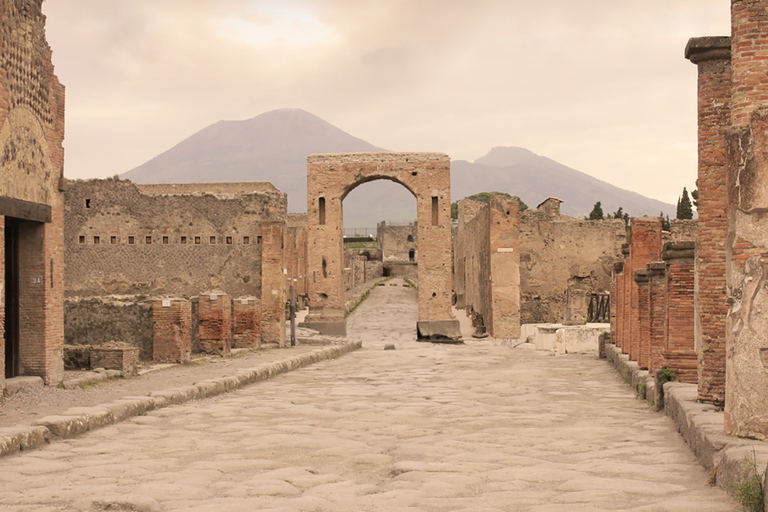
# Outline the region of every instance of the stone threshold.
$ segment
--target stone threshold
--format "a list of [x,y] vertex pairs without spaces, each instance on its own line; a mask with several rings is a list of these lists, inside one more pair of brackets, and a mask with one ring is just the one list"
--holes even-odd
[[710,472],[710,482],[735,497],[736,485],[748,477],[754,463],[759,473],[764,473],[768,464],[768,443],[763,441],[727,436],[724,431],[724,414],[722,410],[710,404],[697,402],[697,385],[674,382],[668,382],[663,385],[663,390],[656,390],[653,376],[646,370],[641,369],[636,362],[629,361],[628,356],[613,344],[606,344],[605,349],[606,357],[614,366],[622,377],[638,394],[638,398],[642,397],[641,391],[645,390],[645,398],[657,411],[663,408],[665,414],[671,418],[680,434],[706,470]]
[[335,359],[347,353],[361,348],[362,342],[357,341],[338,345],[328,346],[286,359],[264,364],[251,368],[237,370],[234,375],[201,381],[189,386],[155,391],[146,396],[127,396],[112,402],[92,407],[78,407],[69,409],[60,415],[45,417],[35,421],[31,426],[16,427],[0,429],[0,456],[5,456],[42,447],[57,440],[73,438],[92,430],[116,423],[137,415],[142,415],[149,411],[183,403],[192,400],[211,397],[235,390],[257,382],[263,381],[284,373],[326,360]]

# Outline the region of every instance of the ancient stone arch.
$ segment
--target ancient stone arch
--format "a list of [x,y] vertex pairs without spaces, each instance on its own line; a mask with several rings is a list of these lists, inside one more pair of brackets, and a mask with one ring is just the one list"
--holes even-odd
[[401,184],[415,196],[417,201],[417,237],[419,241],[418,276],[419,317],[416,329],[420,338],[460,338],[458,322],[451,313],[452,276],[451,265],[450,170],[449,156],[441,153],[381,153],[317,154],[308,156],[308,270],[310,311],[303,325],[316,329],[325,334],[342,335],[346,333],[343,269],[343,217],[342,202],[348,193],[361,184],[378,179],[387,179]]

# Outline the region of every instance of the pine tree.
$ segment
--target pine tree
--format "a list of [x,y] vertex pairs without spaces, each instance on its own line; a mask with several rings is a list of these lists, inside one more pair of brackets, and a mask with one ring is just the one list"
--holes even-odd
[[665,231],[670,231],[671,229],[671,225],[670,221],[669,216],[664,214],[662,211],[659,216],[660,216],[662,220],[662,230]]
[[684,187],[682,195],[679,199],[677,205],[677,219],[692,219],[693,217],[692,204],[690,199],[686,188]]
[[593,209],[589,215],[587,220],[601,220],[605,217],[604,216],[600,201],[599,201],[594,204],[594,205]]

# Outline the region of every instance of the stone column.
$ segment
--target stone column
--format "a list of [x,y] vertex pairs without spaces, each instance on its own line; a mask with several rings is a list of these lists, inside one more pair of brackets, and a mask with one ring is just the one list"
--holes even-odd
[[622,244],[622,255],[624,259],[624,267],[623,267],[620,303],[620,308],[619,313],[622,319],[621,324],[621,329],[619,333],[619,339],[617,346],[622,349],[622,354],[627,354],[629,350],[630,320],[631,307],[630,300],[630,292],[631,288],[630,283],[632,266],[629,253],[630,251],[629,244]]
[[666,341],[663,352],[664,365],[677,373],[680,381],[686,383],[696,383],[698,379],[697,372],[697,357],[694,344],[694,307],[693,303],[694,279],[694,256],[695,242],[689,241],[669,242],[664,245],[662,257],[666,265],[666,295],[667,317]]
[[730,306],[726,322],[726,380],[725,429],[727,433],[745,437],[768,438],[768,328],[768,293],[765,282],[768,247],[768,159],[768,40],[766,33],[768,10],[764,1],[732,0],[732,37],[731,44],[732,88],[731,118],[733,127],[727,135],[728,236],[726,258],[726,279]]
[[666,338],[667,316],[666,291],[666,264],[663,262],[654,262],[647,265],[647,272],[649,280],[650,307],[649,308],[650,320],[649,324],[650,328],[649,339],[649,356],[648,369],[650,373],[662,368],[664,363],[662,354]]
[[285,289],[285,269],[283,259],[283,245],[285,225],[284,221],[266,221],[261,223],[262,239],[262,274],[261,278],[262,332],[262,341],[266,343],[276,343],[281,347],[286,346]]
[[731,44],[729,37],[703,37],[690,39],[685,50],[685,57],[698,66],[698,218],[697,253],[695,271],[695,336],[698,359],[698,400],[723,406],[725,399],[725,319],[727,314],[725,269],[727,226],[726,153],[725,132],[730,125],[731,117],[730,103],[731,87]]
[[651,318],[650,311],[650,284],[647,269],[639,269],[634,272],[634,280],[638,288],[638,313],[639,319],[638,342],[638,354],[637,361],[640,368],[647,369],[649,360],[650,348],[650,322]]
[[645,269],[648,263],[659,260],[661,255],[662,222],[660,217],[642,217],[630,219],[630,268],[624,271],[629,274],[629,300],[630,308],[629,321],[628,352],[630,360],[637,361],[639,354],[639,337],[640,321],[638,301],[638,287],[634,280],[634,270]]

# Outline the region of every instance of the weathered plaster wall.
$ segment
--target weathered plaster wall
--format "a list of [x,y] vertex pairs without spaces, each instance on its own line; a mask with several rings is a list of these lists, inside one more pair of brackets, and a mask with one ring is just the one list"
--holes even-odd
[[382,260],[386,263],[393,262],[415,262],[418,258],[418,242],[417,225],[414,223],[407,225],[389,225],[384,222],[377,224],[377,239],[382,256]]

